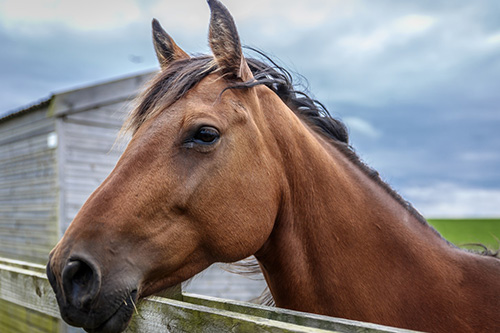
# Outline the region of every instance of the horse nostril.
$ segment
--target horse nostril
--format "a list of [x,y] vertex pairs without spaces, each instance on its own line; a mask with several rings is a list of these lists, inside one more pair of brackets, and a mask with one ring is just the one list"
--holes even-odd
[[69,302],[75,307],[79,309],[84,309],[88,310],[92,301],[98,293],[100,286],[100,277],[96,269],[95,269],[88,263],[81,260],[73,260],[68,262],[62,273],[62,281],[64,292]]

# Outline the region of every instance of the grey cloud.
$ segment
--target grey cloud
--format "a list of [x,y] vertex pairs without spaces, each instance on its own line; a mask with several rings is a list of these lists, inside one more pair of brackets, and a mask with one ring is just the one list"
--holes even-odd
[[[314,96],[327,105],[333,115],[347,119],[361,119],[372,127],[371,138],[360,123],[351,127],[352,143],[361,156],[403,194],[417,188],[426,188],[410,198],[427,206],[426,194],[439,203],[441,190],[431,190],[436,184],[445,182],[455,189],[489,189],[493,193],[500,188],[500,132],[500,44],[486,44],[487,37],[500,33],[500,4],[497,0],[464,1],[404,1],[386,0],[374,2],[366,0],[349,2],[349,7],[337,12],[327,3],[322,4],[328,16],[317,24],[286,18],[286,9],[248,14],[240,1],[227,2],[228,7],[236,6],[234,13],[243,42],[260,48],[282,60],[284,64],[308,78]],[[157,67],[150,40],[150,17],[113,31],[95,31],[79,32],[59,26],[46,27],[47,33],[33,36],[0,29],[0,41],[2,48],[0,55],[0,112],[28,104],[53,92]],[[392,31],[398,38],[386,40],[378,49],[360,51],[342,41],[352,37],[364,38],[408,15],[430,16],[434,21],[427,29],[404,38]],[[168,31],[187,52],[208,52],[205,24],[193,29],[169,26],[168,15],[176,15],[175,22],[182,22],[182,11],[158,14]],[[130,62],[130,55],[143,58],[141,63]],[[208,9],[203,8],[207,15],[198,19],[208,23]],[[373,133],[380,134],[374,140]]]

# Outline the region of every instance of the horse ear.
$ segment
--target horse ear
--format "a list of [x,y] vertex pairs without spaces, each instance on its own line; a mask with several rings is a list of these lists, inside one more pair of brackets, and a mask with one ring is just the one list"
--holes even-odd
[[180,48],[168,34],[164,30],[156,19],[153,19],[152,23],[153,41],[154,46],[157,56],[159,62],[162,69],[164,69],[173,61],[181,59],[186,59],[190,56]]
[[213,53],[216,62],[224,75],[231,79],[239,79],[246,81],[253,79],[252,73],[246,61],[243,56],[241,45],[237,30],[233,18],[225,6],[219,0],[207,0],[211,11],[211,16],[209,28],[209,43]]

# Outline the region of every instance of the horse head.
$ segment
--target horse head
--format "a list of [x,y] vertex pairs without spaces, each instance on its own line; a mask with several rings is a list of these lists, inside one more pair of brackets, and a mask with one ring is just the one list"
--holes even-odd
[[279,209],[280,197],[278,156],[274,153],[273,142],[267,139],[271,130],[267,127],[256,91],[268,89],[262,86],[248,89],[227,89],[253,80],[252,72],[242,53],[240,41],[231,15],[218,0],[208,1],[211,11],[209,42],[214,57],[192,58],[178,46],[157,21],[153,20],[153,41],[161,69],[139,101],[127,124],[128,129],[133,133],[132,138],[113,171],[88,199],[50,255],[47,272],[63,317],[70,324],[94,332],[118,332],[125,329],[134,311],[134,305],[139,299],[156,293],[190,278],[215,262],[233,262],[253,254],[262,247],[270,235]]

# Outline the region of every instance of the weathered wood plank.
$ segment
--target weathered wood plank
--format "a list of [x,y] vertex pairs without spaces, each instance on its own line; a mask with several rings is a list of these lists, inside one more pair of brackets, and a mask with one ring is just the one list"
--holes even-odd
[[11,158],[9,157],[20,155],[30,154],[37,151],[44,150],[48,148],[48,137],[45,133],[45,135],[35,136],[25,140],[15,141],[8,144],[4,144],[0,145],[0,161],[7,157]]
[[[4,214],[0,214],[0,217],[2,221],[0,225],[0,230],[6,233],[10,230],[18,230],[22,232],[32,232],[36,234],[38,232],[46,232],[49,230],[53,230],[57,228],[55,225],[51,225],[47,222],[51,222],[55,221],[56,215],[48,216],[48,219],[44,221],[39,218],[13,218],[4,216]],[[45,234],[46,239],[52,235]]]
[[12,265],[9,263],[0,262],[0,298],[27,308],[41,312],[51,316],[59,318],[59,312],[56,300],[46,277],[45,273],[41,273],[39,267],[34,270]]
[[115,163],[104,164],[104,165],[93,163],[76,163],[74,164],[68,164],[65,170],[67,177],[76,177],[80,174],[88,175],[92,175],[96,173],[99,174],[109,174]]
[[7,128],[2,130],[2,134],[0,137],[0,145],[3,145],[22,140],[28,139],[34,136],[45,135],[49,133],[54,131],[55,125],[52,119],[48,119],[46,120],[42,120],[38,122],[31,124],[30,126],[20,127],[14,130]]
[[71,122],[106,128],[110,127],[115,128],[120,128],[122,125],[131,107],[124,105],[128,103],[115,103],[117,104],[100,107],[83,112],[69,115],[67,116],[66,121]]
[[2,131],[8,131],[16,132],[20,129],[33,124],[38,123],[41,121],[53,121],[48,119],[47,115],[48,107],[44,107],[37,110],[32,111],[24,114],[20,117],[16,117],[1,121],[2,133],[7,133]]
[[25,219],[38,218],[44,221],[47,221],[47,219],[52,219],[56,214],[57,213],[53,210],[48,210],[40,211],[42,210],[32,211],[9,211],[0,209],[0,216],[1,220],[8,219],[20,219],[24,220]]
[[18,333],[22,332],[33,333],[55,333],[59,332],[59,320],[57,319],[37,312],[20,306],[16,304],[0,299],[0,332],[5,333]]
[[44,265],[28,262],[7,258],[0,257],[0,264],[11,267],[14,267],[23,269],[28,270],[32,272],[36,272],[40,273],[45,274],[46,268],[46,266]]
[[73,161],[77,163],[87,163],[108,164],[115,164],[121,154],[121,152],[116,151],[112,150],[108,151],[104,151],[99,154],[96,154],[97,151],[85,151],[76,149],[68,148],[67,151],[67,161]]
[[32,161],[27,161],[27,163],[13,163],[8,166],[5,165],[0,168],[0,175],[5,179],[24,179],[28,178],[51,177],[55,177],[55,171],[53,167],[54,163],[54,160],[48,156],[49,158],[42,160]]
[[260,317],[284,322],[327,330],[352,333],[359,333],[402,332],[412,332],[412,331],[356,321],[313,314],[266,306],[245,302],[230,300],[226,300],[208,296],[197,295],[189,293],[183,293],[183,301],[193,304],[208,306],[212,308],[221,309]]
[[41,197],[33,197],[29,198],[23,197],[17,197],[13,196],[5,198],[0,199],[0,205],[9,205],[12,210],[20,209],[25,210],[23,209],[34,207],[34,208],[52,206],[55,202],[53,194],[49,196],[45,197],[39,196]]
[[138,311],[140,315],[136,315],[130,325],[126,332],[130,333],[135,332],[140,332],[149,333],[166,331],[169,332],[230,332],[234,333],[243,332],[267,332],[271,333],[306,332],[314,333],[333,332],[315,328],[287,323],[250,315],[207,307],[170,299],[152,297],[140,304]]
[[[65,121],[63,130],[65,134],[71,137],[75,137],[85,139],[92,135],[97,138],[104,139],[109,139],[113,142],[121,127],[122,126],[114,126],[111,128],[104,128],[95,126],[91,126],[91,124],[70,122]],[[109,142],[108,140],[105,142]]]
[[49,150],[40,150],[42,151],[37,151],[30,154],[20,155],[16,156],[12,156],[2,161],[1,162],[2,169],[5,170],[24,164],[28,163],[35,164],[51,163],[54,159],[55,155]]
[[0,188],[0,201],[7,201],[5,202],[23,200],[28,201],[32,200],[36,201],[40,198],[38,197],[45,198],[41,200],[47,200],[47,198],[52,198],[55,202],[54,198],[56,197],[57,192],[55,188],[51,188],[47,186],[46,190],[42,188],[41,189],[37,188],[35,193],[33,193],[33,190],[29,191],[24,191],[17,188],[13,188],[12,190]]
[[40,224],[36,225],[30,224],[26,225],[10,226],[6,226],[2,224],[0,227],[0,237],[7,237],[10,239],[14,237],[21,237],[24,235],[26,239],[34,240],[40,243],[46,243],[46,239],[51,239],[47,235],[48,232],[54,231],[54,227],[50,227],[45,224]]
[[27,181],[25,182],[19,181],[23,179],[15,179],[1,178],[0,181],[0,187],[5,188],[13,186],[16,186],[18,183],[21,187],[21,185],[32,184],[45,184],[49,183],[54,182],[55,177],[53,176],[47,176],[49,177],[37,178],[27,179]]
[[6,243],[0,249],[0,255],[18,259],[21,260],[28,260],[39,263],[47,263],[49,253],[57,241],[53,241],[42,246],[33,244],[29,246],[25,244],[19,242],[15,242],[15,243],[2,240],[2,243]]
[[50,212],[52,211],[54,207],[50,205],[44,204],[32,203],[28,203],[30,204],[24,204],[16,205],[14,204],[8,207],[4,207],[0,206],[0,212],[24,212],[26,211],[39,213],[46,212]]
[[[141,302],[138,306],[138,315],[135,314],[127,331],[129,333],[139,332],[143,333],[154,332],[279,332],[363,332],[380,333],[385,332],[402,333],[411,331],[335,318],[302,313],[288,310],[258,306],[240,302],[223,300],[207,297],[185,294],[182,301],[173,299],[157,297],[151,297]],[[0,258],[0,298],[52,316],[59,318],[59,313],[53,293],[43,271],[43,266],[4,259]]]
[[44,235],[47,232],[43,232],[38,233],[34,232],[29,232],[29,236],[23,235],[26,233],[18,232],[16,233],[12,232],[10,233],[0,233],[0,242],[3,244],[2,249],[9,247],[13,248],[17,248],[25,253],[32,250],[38,250],[43,252],[48,255],[53,245],[55,245],[53,239]]

